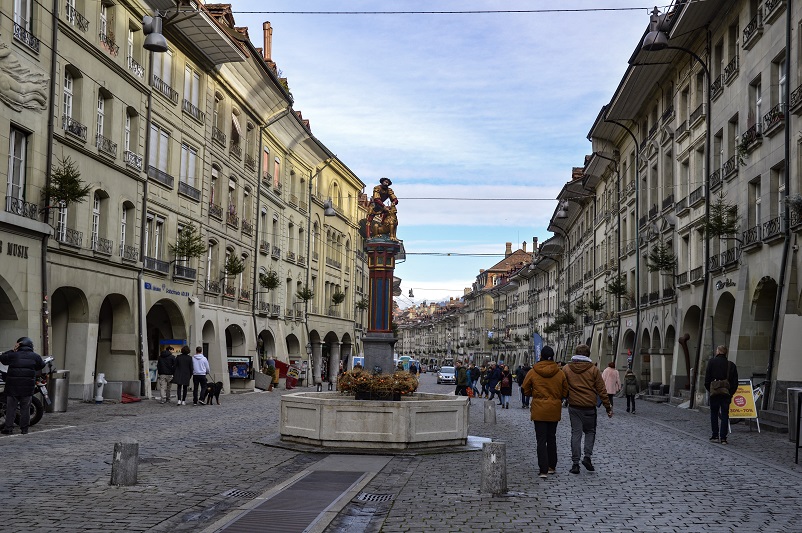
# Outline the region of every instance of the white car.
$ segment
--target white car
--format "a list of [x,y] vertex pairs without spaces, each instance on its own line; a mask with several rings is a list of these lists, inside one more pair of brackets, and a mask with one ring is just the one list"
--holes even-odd
[[455,371],[454,366],[443,366],[438,370],[437,377],[437,384],[445,383],[456,384]]

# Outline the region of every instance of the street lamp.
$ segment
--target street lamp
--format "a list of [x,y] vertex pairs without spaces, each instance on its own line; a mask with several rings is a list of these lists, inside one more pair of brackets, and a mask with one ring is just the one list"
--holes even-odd
[[[642,42],[641,49],[648,52],[670,49],[678,50],[687,53],[697,60],[703,69],[706,81],[705,108],[705,165],[703,174],[705,193],[705,208],[704,219],[705,227],[709,227],[710,213],[710,194],[709,177],[711,142],[711,80],[709,67],[701,57],[691,50],[683,47],[669,45],[669,39],[665,31],[666,14],[661,14],[656,6],[650,16],[649,31]],[[690,408],[694,408],[697,376],[701,358],[710,274],[710,244],[709,239],[704,239],[704,263],[703,267],[704,279],[697,343],[697,351],[693,369],[689,369],[690,387]]]

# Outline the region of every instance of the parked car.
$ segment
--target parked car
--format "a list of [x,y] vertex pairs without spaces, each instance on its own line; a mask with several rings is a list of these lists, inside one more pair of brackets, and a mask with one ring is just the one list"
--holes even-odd
[[455,370],[453,366],[443,366],[438,370],[437,377],[437,384],[445,383],[448,384],[456,384]]

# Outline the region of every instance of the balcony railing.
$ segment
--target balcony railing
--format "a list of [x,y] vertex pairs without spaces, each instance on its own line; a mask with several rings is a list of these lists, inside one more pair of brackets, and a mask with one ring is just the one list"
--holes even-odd
[[648,217],[644,215],[645,216],[640,217],[639,222],[639,226],[640,228],[644,228],[646,225],[648,218]]
[[245,301],[250,301],[251,297],[251,294],[249,290],[243,289],[241,288],[239,291],[239,299]]
[[708,266],[709,270],[717,270],[720,266],[720,255],[718,254],[714,254],[709,258],[709,262]]
[[662,292],[662,295],[664,299],[666,299],[671,298],[675,296],[675,289],[672,287],[665,287]]
[[33,51],[38,54],[40,47],[40,40],[34,36],[31,32],[27,30],[19,24],[15,23],[14,26],[14,38],[29,47]]
[[742,134],[741,141],[741,145],[743,149],[747,150],[754,146],[758,145],[758,141],[762,140],[762,135],[761,126],[759,123],[750,127],[747,131]]
[[235,298],[237,293],[237,289],[235,285],[225,284],[223,287],[223,296],[230,298]]
[[762,19],[759,11],[744,28],[743,32],[742,45],[744,49],[748,49],[756,42],[757,38],[762,32]]
[[710,86],[711,95],[712,99],[719,95],[723,89],[724,80],[725,78],[724,74],[721,74],[713,79]]
[[789,108],[793,111],[797,111],[799,107],[802,102],[802,85],[798,86],[789,96]]
[[257,313],[265,315],[269,314],[270,303],[269,305],[269,303],[265,301],[259,300],[257,304]]
[[24,200],[11,196],[6,196],[6,203],[5,210],[10,213],[34,220],[38,220],[38,205],[24,201]]
[[154,90],[161,94],[170,100],[175,104],[179,103],[178,102],[178,95],[177,91],[157,76],[152,76],[152,80],[151,84]]
[[782,233],[783,229],[782,216],[777,216],[762,224],[762,238],[765,240],[769,239]]
[[692,282],[702,279],[703,275],[703,267],[699,267],[695,268],[690,271],[689,280]]
[[88,31],[89,25],[89,21],[79,12],[74,7],[67,3],[65,7],[65,13],[67,22],[76,27],[80,30],[84,32]]
[[99,39],[102,47],[106,49],[109,53],[111,55],[116,57],[119,52],[119,46],[115,42],[114,38],[110,35],[106,33],[101,32],[99,35]]
[[652,219],[656,217],[658,213],[658,208],[656,204],[654,204],[649,210],[648,215],[649,219]]
[[667,196],[667,197],[663,199],[662,204],[662,210],[664,211],[674,206],[674,194],[672,193]]
[[126,165],[138,171],[142,171],[143,158],[139,155],[131,151],[126,150],[123,157]]
[[256,163],[256,158],[252,155],[248,153],[245,153],[244,160],[245,166],[250,169],[255,170],[257,162]]
[[210,216],[218,219],[218,220],[222,220],[223,214],[223,209],[220,205],[214,204],[210,204],[209,207],[209,214]]
[[242,159],[242,149],[240,144],[236,143],[232,140],[230,147],[230,154],[238,159]]
[[144,269],[151,271],[156,272],[163,274],[169,274],[169,267],[170,263],[162,260],[146,256],[143,259],[143,265]]
[[62,126],[64,131],[68,134],[72,136],[76,137],[85,142],[87,139],[87,127],[81,123],[71,117],[64,115],[62,121]]
[[260,241],[259,246],[259,252],[264,255],[269,255],[270,251],[270,246],[269,242],[265,241]]
[[271,304],[270,307],[270,315],[273,317],[277,317],[280,315],[280,311],[281,309],[279,304]]
[[201,191],[190,185],[182,181],[178,181],[178,192],[183,195],[199,203],[201,196]]
[[174,181],[174,177],[161,170],[152,166],[148,166],[148,177],[162,184],[171,189],[173,188]]
[[286,260],[291,262],[295,262],[296,258],[296,256],[295,252],[291,251],[287,251],[286,254]]
[[219,294],[221,289],[219,281],[210,279],[206,279],[205,289],[206,293]]
[[738,159],[737,155],[734,155],[728,159],[724,164],[722,168],[723,172],[723,177],[726,178],[733,174],[733,173],[737,173],[739,165],[738,163]]
[[687,133],[688,133],[688,125],[687,121],[683,121],[677,128],[675,132],[675,138],[679,138],[683,135]]
[[243,219],[241,223],[241,227],[243,234],[250,235],[254,234],[253,233],[254,227],[252,223],[244,219]]
[[622,192],[622,196],[627,197],[635,193],[635,181],[633,180],[628,183],[624,188]]
[[724,79],[725,83],[729,83],[737,74],[739,70],[739,56],[735,55],[728,64],[724,67]]
[[711,189],[712,190],[716,188],[721,185],[722,181],[722,169],[720,168],[710,174],[709,181]]
[[66,227],[57,227],[55,234],[56,240],[61,243],[71,246],[80,248],[82,245],[82,239],[83,233],[79,231]]
[[785,117],[785,111],[784,104],[781,103],[776,105],[763,116],[763,131],[768,133],[780,124],[784,123]]
[[784,4],[785,0],[764,0],[764,11],[763,15],[765,20],[765,22],[769,22],[780,12],[777,8]]
[[176,263],[174,266],[174,271],[173,275],[174,279],[192,280],[193,282],[196,278],[196,269],[183,265]]
[[679,285],[683,285],[687,283],[688,283],[688,272],[684,272],[679,274],[676,276],[676,284]]
[[632,240],[626,244],[625,250],[627,254],[634,252],[636,248],[637,244],[635,240],[634,239]]
[[239,218],[235,213],[231,212],[230,211],[227,215],[226,220],[227,225],[237,228],[239,228]]
[[692,112],[689,118],[689,124],[692,125],[705,117],[706,112],[704,103],[702,103]]
[[675,114],[675,110],[673,104],[666,108],[661,117],[661,122],[664,124],[673,119]]
[[281,249],[277,246],[273,245],[272,248],[271,253],[271,257],[274,259],[280,259],[281,257]]
[[123,261],[134,262],[138,261],[138,256],[139,252],[137,247],[129,245],[124,244],[120,244],[119,249],[119,255]]
[[802,224],[802,213],[798,208],[791,207],[789,214],[789,225],[793,228]]
[[704,201],[704,186],[702,186],[689,193],[688,200],[689,206],[692,206],[699,202]]
[[327,257],[326,260],[326,264],[333,267],[337,268],[341,268],[341,263],[333,258]]
[[144,73],[145,75],[144,67],[139,64],[132,56],[128,56],[127,61],[128,68],[130,72],[140,79],[144,79]]
[[285,317],[289,319],[293,319],[294,317],[294,310],[291,308],[285,308]]
[[728,249],[721,253],[721,260],[720,262],[722,266],[726,266],[733,263],[737,262],[741,250],[737,247],[732,248]]
[[660,297],[660,293],[659,290],[657,291],[650,292],[648,297],[649,299],[649,303],[653,303],[659,301]]
[[298,196],[295,194],[290,194],[288,200],[289,204],[293,207],[297,207],[299,202]]
[[640,305],[648,305],[649,301],[649,295],[647,294],[642,294],[640,298]]
[[182,102],[182,108],[183,112],[189,115],[197,121],[201,123],[205,122],[205,113],[198,108],[198,107],[185,98]]
[[221,130],[214,125],[212,128],[212,139],[216,142],[222,146],[226,146],[226,134]]
[[688,197],[685,197],[675,203],[675,210],[678,214],[688,209]]
[[118,145],[110,139],[98,133],[96,136],[96,146],[100,152],[110,156],[116,158],[117,148]]
[[97,236],[93,236],[92,243],[92,250],[96,252],[104,255],[111,256],[113,252],[114,247],[114,243],[109,239]]
[[761,225],[757,225],[748,229],[742,233],[742,246],[746,247],[747,246],[752,245],[759,242],[761,239],[760,229],[761,231]]

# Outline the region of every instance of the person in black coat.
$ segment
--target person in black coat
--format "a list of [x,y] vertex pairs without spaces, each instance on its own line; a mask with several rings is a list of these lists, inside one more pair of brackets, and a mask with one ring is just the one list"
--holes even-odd
[[[712,435],[709,440],[713,442],[717,441],[726,445],[729,426],[729,406],[738,386],[738,375],[736,365],[727,359],[728,350],[726,346],[721,345],[716,348],[716,355],[708,361],[705,379],[705,388],[710,393],[709,401]],[[710,390],[714,381],[724,381],[728,382],[728,387]]]
[[190,348],[187,346],[183,346],[179,355],[176,357],[175,366],[172,382],[177,384],[177,405],[186,405],[186,399],[188,386],[193,374],[193,367],[192,358],[190,354]]
[[9,366],[5,380],[5,393],[7,397],[5,427],[0,430],[4,434],[12,434],[15,420],[15,412],[19,406],[20,412],[20,428],[22,434],[27,434],[30,423],[30,407],[35,385],[37,372],[43,369],[45,364],[41,356],[33,351],[33,341],[27,337],[23,337],[18,340],[13,349],[0,355],[0,363]]
[[176,363],[176,358],[173,354],[173,346],[167,346],[165,350],[160,355],[157,363],[158,385],[161,397],[160,404],[170,403],[170,390]]

